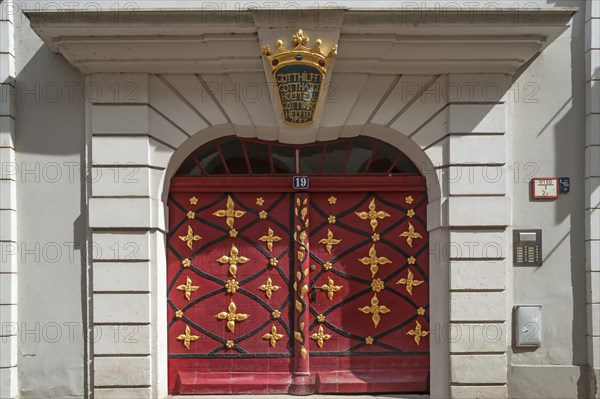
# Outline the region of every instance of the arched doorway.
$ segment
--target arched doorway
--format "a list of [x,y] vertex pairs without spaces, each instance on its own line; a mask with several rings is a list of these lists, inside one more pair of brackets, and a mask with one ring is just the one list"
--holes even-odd
[[[411,161],[396,148],[374,138],[360,137],[298,146],[229,136],[207,143],[192,153],[182,164],[170,184],[167,289],[169,388],[171,393],[192,394],[198,393],[427,392],[429,381],[429,270],[425,180]],[[295,179],[302,189],[292,187]]]

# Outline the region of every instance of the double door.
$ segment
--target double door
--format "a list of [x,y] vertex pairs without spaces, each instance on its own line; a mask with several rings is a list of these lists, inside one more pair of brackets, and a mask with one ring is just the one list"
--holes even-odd
[[427,392],[429,371],[428,238],[425,226],[427,198],[421,179],[402,177],[339,183],[321,178],[310,191],[294,192],[287,188],[288,180],[242,182],[226,179],[212,185],[189,178],[173,179],[169,201],[168,270],[167,299],[170,391],[175,394],[232,393],[258,393]]

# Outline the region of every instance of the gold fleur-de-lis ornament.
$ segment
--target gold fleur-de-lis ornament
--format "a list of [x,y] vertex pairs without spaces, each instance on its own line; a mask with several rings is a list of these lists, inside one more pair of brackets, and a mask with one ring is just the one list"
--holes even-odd
[[327,237],[320,240],[319,239],[319,244],[324,244],[328,253],[331,255],[331,251],[334,245],[340,244],[339,243],[343,240],[341,239],[335,239],[334,236],[333,232],[329,229],[328,230]]
[[330,277],[328,277],[328,282],[327,284],[323,284],[320,288],[325,291],[327,292],[327,297],[328,295],[329,300],[333,300],[334,295],[335,293],[340,291],[343,286],[336,286],[333,279]]
[[194,234],[192,227],[188,225],[187,234],[186,236],[179,236],[180,240],[184,241],[187,245],[190,250],[193,250],[193,243],[202,239],[202,237],[196,234]]
[[250,259],[244,256],[239,256],[239,251],[236,246],[232,244],[229,255],[223,255],[216,261],[222,264],[229,264],[229,272],[232,276],[232,277],[236,278],[237,269],[237,265],[247,263]]
[[184,292],[184,294],[187,300],[190,301],[191,297],[191,293],[196,291],[200,288],[197,286],[192,285],[192,281],[188,276],[186,279],[186,284],[184,285],[179,285],[176,289]]
[[237,309],[235,304],[232,299],[226,311],[218,313],[215,317],[221,320],[227,320],[227,327],[232,333],[235,332],[235,328],[236,322],[240,322],[246,320],[251,315],[240,313],[236,313]]
[[392,310],[383,305],[379,306],[379,300],[376,293],[371,300],[371,305],[359,308],[360,311],[366,314],[372,314],[372,320],[376,329],[379,323],[381,318],[380,314],[388,313]]
[[190,328],[187,324],[185,328],[184,334],[179,335],[176,339],[182,341],[184,345],[189,351],[190,347],[190,343],[199,339],[199,337],[195,335],[191,335],[191,330]]
[[259,238],[260,241],[268,243],[267,244],[267,248],[268,248],[270,252],[273,252],[273,244],[282,240],[282,238],[274,234],[274,231],[270,228],[272,227],[268,227],[267,235],[265,235]]
[[392,263],[388,258],[384,257],[378,257],[375,247],[374,243],[369,250],[369,257],[364,257],[358,260],[366,266],[370,266],[370,270],[372,274],[372,279],[376,275],[379,269],[379,265],[387,264]]
[[307,44],[309,40],[309,38],[305,36],[302,29],[299,29],[297,33],[295,33],[292,37],[292,43],[296,46],[303,45],[303,46]]
[[409,221],[409,226],[408,230],[399,235],[401,236],[399,237],[403,237],[407,239],[407,243],[411,248],[412,246],[413,240],[416,239],[422,238],[422,236],[420,233],[416,232],[414,227]]
[[310,338],[316,341],[317,344],[322,350],[324,342],[330,339],[332,335],[326,334],[324,332],[323,325],[319,325],[319,327],[317,333],[312,334]]
[[414,337],[414,340],[417,346],[419,346],[421,338],[426,336],[430,333],[427,331],[422,330],[422,328],[421,324],[417,321],[414,329],[407,332],[407,335],[410,335]]
[[234,229],[234,224],[235,218],[239,218],[245,215],[246,213],[245,211],[237,210],[235,208],[235,204],[232,198],[228,194],[226,205],[226,209],[222,210],[218,210],[212,214],[218,217],[225,217],[227,226],[232,230]]
[[272,324],[271,330],[270,333],[264,334],[261,338],[269,340],[272,347],[275,348],[278,340],[284,338],[284,335],[277,332],[277,328],[275,324]]
[[406,290],[412,297],[412,291],[414,286],[415,287],[420,285],[425,281],[414,279],[414,275],[410,269],[408,269],[408,274],[406,278],[402,278],[395,284],[402,284],[406,286]]
[[277,291],[282,287],[274,285],[273,284],[271,279],[269,276],[266,283],[258,287],[259,290],[263,291],[268,299],[271,299],[272,295],[272,293]]
[[370,225],[374,233],[378,225],[378,219],[383,219],[392,216],[384,211],[377,211],[376,206],[376,201],[374,197],[370,203],[368,207],[369,211],[358,212],[354,212],[358,217],[364,220],[370,219]]

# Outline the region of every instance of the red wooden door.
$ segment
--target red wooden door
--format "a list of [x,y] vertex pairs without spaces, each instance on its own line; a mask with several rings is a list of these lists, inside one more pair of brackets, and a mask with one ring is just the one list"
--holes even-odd
[[291,351],[289,343],[290,331],[290,245],[291,195],[287,193],[224,193],[185,191],[171,193],[169,200],[170,228],[168,243],[168,308],[169,384],[171,392],[186,394],[203,393],[239,393],[243,392],[264,393],[286,391],[290,383]]
[[422,392],[428,389],[429,358],[428,321],[428,241],[426,226],[426,197],[424,191],[373,191],[369,192],[349,192],[340,194],[316,193],[310,196],[311,260],[316,267],[311,276],[311,308],[310,335],[312,339],[310,350],[310,368],[316,379],[316,392]]
[[267,178],[248,181],[224,178],[213,180],[190,178],[173,178],[169,201],[168,276],[169,392],[187,394],[204,393],[427,392],[429,371],[428,240],[425,222],[427,202],[423,177],[404,177],[398,178],[318,178],[311,182],[310,190],[294,194],[290,188],[290,178]]

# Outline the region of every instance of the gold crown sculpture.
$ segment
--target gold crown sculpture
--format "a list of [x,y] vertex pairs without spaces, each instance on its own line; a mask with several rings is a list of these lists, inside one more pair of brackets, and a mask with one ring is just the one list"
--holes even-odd
[[302,29],[292,36],[292,42],[295,47],[291,49],[286,49],[281,39],[276,42],[277,48],[275,53],[271,53],[269,46],[265,45],[261,46],[262,53],[269,62],[272,72],[286,65],[291,64],[303,63],[313,66],[325,74],[329,67],[333,58],[337,55],[337,45],[334,46],[326,56],[321,49],[322,40],[317,39],[313,48],[311,49],[305,46],[308,42],[309,38],[305,36]]

